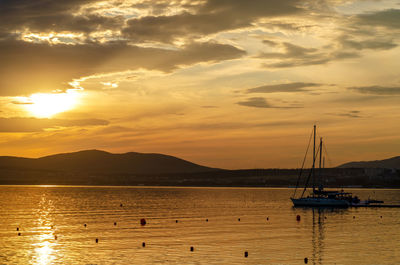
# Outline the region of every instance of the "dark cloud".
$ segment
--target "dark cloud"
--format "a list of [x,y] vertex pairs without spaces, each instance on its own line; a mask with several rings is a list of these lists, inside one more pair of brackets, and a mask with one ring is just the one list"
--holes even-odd
[[363,117],[360,112],[361,111],[355,110],[352,111],[336,113],[326,113],[329,115],[337,116],[341,117],[354,118],[361,118]]
[[99,0],[76,0],[60,1],[38,0],[33,1],[27,0],[2,0],[0,11],[0,32],[13,32],[17,30],[29,29],[32,31],[64,31],[85,32],[87,33],[101,29],[111,29],[120,27],[123,23],[122,17],[107,17],[99,15],[75,15],[76,12],[79,11],[80,7],[87,4],[99,2]]
[[290,67],[311,65],[322,64],[329,62],[331,58],[325,54],[320,52],[315,48],[306,48],[296,45],[289,43],[285,42],[281,44],[284,51],[282,52],[278,52],[262,53],[257,56],[257,58],[264,59],[279,59],[279,61],[275,63],[268,63],[262,64],[266,67],[277,68],[283,68]]
[[389,9],[385,10],[357,15],[355,18],[357,22],[361,25],[376,26],[381,26],[390,29],[400,30],[400,9]]
[[169,43],[179,37],[198,36],[203,36],[225,30],[233,29],[248,26],[250,26],[249,21],[244,19],[228,17],[224,18],[213,14],[196,14],[184,13],[179,15],[167,16],[152,16],[129,20],[127,23],[127,27],[122,30],[123,36],[130,38],[131,41],[135,42],[156,41]]
[[321,84],[313,83],[293,82],[295,83],[282,84],[270,85],[266,85],[248,89],[246,93],[266,93],[285,92],[300,92],[309,91],[304,89],[304,88],[321,86],[319,85]]
[[299,1],[289,0],[272,0],[268,1],[260,0],[253,0],[250,5],[248,2],[240,0],[209,0],[194,13],[184,12],[180,14],[169,16],[150,16],[132,19],[127,21],[127,25],[121,32],[135,42],[146,41],[150,41],[171,42],[179,37],[198,36],[202,36],[219,32],[229,30],[251,26],[254,21],[261,17],[271,17],[294,14],[302,12],[302,9],[298,8]]
[[348,36],[342,35],[338,40],[342,47],[346,49],[350,49],[361,50],[365,49],[380,50],[386,50],[394,48],[398,46],[394,41],[393,39],[389,39],[375,38],[371,39],[355,40],[350,39]]
[[343,26],[338,31],[342,33],[336,40],[337,46],[340,47],[341,52],[346,52],[358,51],[367,49],[372,50],[387,50],[395,48],[398,46],[397,42],[399,37],[400,19],[400,9],[390,9],[379,11],[366,13],[352,16],[345,18]]
[[[353,49],[348,50],[344,49],[336,50],[330,50],[329,51],[330,47],[322,47],[321,49],[313,48],[307,48],[290,43],[284,42],[279,44],[283,50],[282,52],[263,52],[259,54],[256,58],[257,58],[269,61],[268,63],[263,63],[262,65],[267,68],[283,68],[303,66],[325,64],[331,61],[353,58],[357,58],[361,55]],[[370,43],[359,44],[372,49],[374,44]],[[375,46],[377,49],[379,45],[375,42]],[[271,60],[275,60],[275,62],[270,62]],[[380,44],[382,46],[385,44]]]
[[272,108],[274,107],[263,98],[261,97],[253,97],[248,99],[247,99],[244,101],[237,102],[238,105],[246,106],[250,107],[263,108]]
[[361,93],[365,94],[380,95],[385,96],[394,95],[392,96],[400,95],[400,86],[389,87],[381,86],[364,86],[362,87],[349,87],[348,89]]
[[262,40],[262,43],[266,44],[270,46],[275,46],[279,44],[275,41],[269,40]]
[[99,126],[104,126],[109,124],[109,122],[105,120],[97,119],[79,119],[75,120],[53,119],[47,119],[29,118],[16,117],[12,118],[0,118],[0,132],[39,132],[45,129],[64,127],[70,127]]
[[170,50],[155,48],[148,48],[133,46],[123,42],[117,42],[104,44],[98,43],[92,43],[77,45],[66,45],[62,44],[52,45],[11,40],[0,42],[0,61],[8,63],[0,65],[0,96],[13,96],[29,94],[33,92],[66,88],[68,82],[72,81],[72,79],[94,74],[137,69],[142,68],[150,70],[159,70],[168,72],[185,65],[190,65],[202,62],[215,62],[237,58],[243,56],[245,52],[233,46],[214,42],[198,43],[191,43],[178,50]]
[[244,101],[237,102],[236,104],[249,107],[262,108],[286,108],[284,109],[293,108],[301,108],[301,107],[297,105],[283,106],[276,106],[269,103],[265,98],[259,97],[251,97],[253,98],[249,98]]

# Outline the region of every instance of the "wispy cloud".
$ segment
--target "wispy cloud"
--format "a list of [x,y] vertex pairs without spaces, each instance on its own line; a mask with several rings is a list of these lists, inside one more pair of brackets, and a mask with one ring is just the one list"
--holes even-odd
[[298,108],[302,108],[302,107],[297,105],[279,106],[271,104],[264,98],[262,97],[251,97],[253,98],[249,98],[243,101],[237,102],[236,104],[249,107],[262,108],[276,108],[285,109]]
[[[202,62],[212,63],[239,58],[247,53],[245,51],[231,45],[214,42],[192,43],[175,50],[171,50],[133,46],[125,42],[117,42],[105,44],[96,43],[77,45],[55,45],[26,43],[22,41],[9,40],[0,42],[0,61],[7,61],[7,64],[0,64],[0,96],[19,96],[50,89],[66,89],[65,84],[74,79],[98,73],[106,73],[122,71],[129,69],[139,69],[158,70],[166,72],[170,72],[181,67]],[[16,78],[20,75],[24,75],[24,78]]]
[[326,113],[329,115],[337,116],[341,117],[354,118],[363,118],[363,115],[361,115],[361,112],[357,110],[353,110],[351,111],[344,112],[330,113]]
[[42,131],[46,129],[51,129],[63,127],[74,127],[97,126],[104,126],[109,124],[109,122],[105,120],[97,119],[78,119],[74,120],[58,119],[46,119],[30,118],[15,117],[11,118],[0,118],[0,132],[38,132]]
[[248,89],[246,93],[271,93],[292,92],[301,92],[310,91],[303,88],[316,87],[317,87],[321,85],[321,84],[314,83],[294,82],[295,83],[280,84],[270,85],[266,85]]
[[391,96],[400,95],[400,86],[395,86],[391,87],[385,86],[361,86],[359,87],[350,87],[347,89],[354,91],[365,94],[369,94],[386,96],[393,95]]

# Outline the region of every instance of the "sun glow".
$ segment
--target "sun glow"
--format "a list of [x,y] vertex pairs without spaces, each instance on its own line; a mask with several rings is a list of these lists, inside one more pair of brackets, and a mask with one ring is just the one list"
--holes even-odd
[[41,118],[47,118],[52,116],[58,113],[64,112],[74,108],[78,104],[79,94],[76,90],[69,90],[63,93],[42,93],[34,94],[27,98],[26,97],[26,102],[27,102],[25,106],[28,111],[35,116]]

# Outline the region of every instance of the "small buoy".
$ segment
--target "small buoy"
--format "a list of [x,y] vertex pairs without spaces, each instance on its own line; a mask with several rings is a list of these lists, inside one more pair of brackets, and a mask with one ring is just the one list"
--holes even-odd
[[267,217],[267,222],[269,219],[269,217]]
[[118,223],[114,222],[114,226],[118,225],[116,224]]
[[240,222],[240,218],[238,218],[239,223]]
[[307,264],[308,262],[308,258],[306,256],[304,259],[304,263]]
[[297,215],[296,218],[297,221],[300,221],[301,220],[301,216],[299,215]]
[[206,222],[208,222],[208,219],[206,219]]
[[194,247],[192,245],[190,248],[191,253],[192,252],[194,251]]
[[142,247],[145,247],[146,243],[144,242],[142,242]]
[[246,257],[247,259],[248,255],[248,251],[245,251],[244,253],[244,257]]
[[142,226],[146,225],[147,222],[146,221],[143,217],[140,221],[140,223]]
[[57,236],[55,234],[54,239],[57,240]]
[[87,224],[84,224],[84,227],[87,227]]
[[120,207],[123,207],[123,204],[121,202]]
[[17,226],[16,231],[19,231],[19,227],[18,228]]
[[382,216],[379,217],[382,218]]
[[99,240],[98,239],[97,237],[95,240],[95,241],[97,244]]
[[21,236],[21,233],[19,231],[18,236]]
[[353,216],[353,219],[355,219],[355,216]]
[[178,220],[176,220],[176,223],[178,223]]
[[324,218],[325,219],[327,219],[326,215]]

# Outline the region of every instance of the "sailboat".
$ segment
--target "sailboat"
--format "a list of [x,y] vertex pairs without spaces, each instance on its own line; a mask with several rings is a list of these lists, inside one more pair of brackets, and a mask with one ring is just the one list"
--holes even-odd
[[[298,187],[296,184],[296,189],[294,194],[291,198],[294,206],[311,207],[337,207],[346,208],[354,204],[360,202],[356,195],[354,198],[351,193],[345,192],[343,190],[339,191],[325,190],[321,183],[316,189],[315,163],[316,159],[316,125],[314,125],[313,132],[313,137],[314,141],[313,148],[313,162],[311,171],[303,191],[299,198],[295,198],[295,194]],[[321,168],[322,150],[323,146],[322,142],[322,138],[320,138],[319,153],[319,180],[321,180]],[[312,177],[312,191],[308,196],[304,196],[308,183],[310,177]]]

